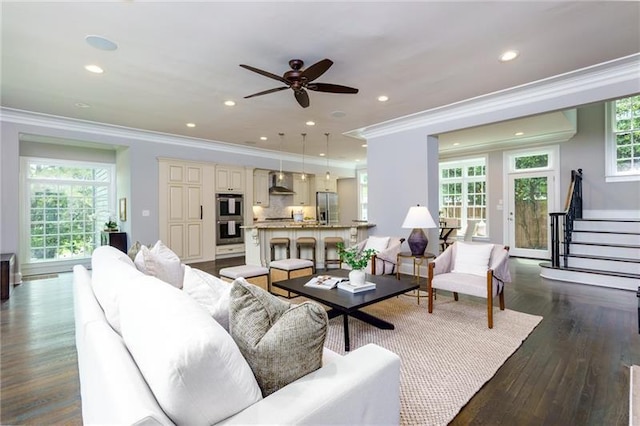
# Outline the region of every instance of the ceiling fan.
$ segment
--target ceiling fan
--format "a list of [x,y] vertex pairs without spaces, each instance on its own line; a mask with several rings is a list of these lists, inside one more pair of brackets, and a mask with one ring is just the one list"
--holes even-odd
[[271,89],[246,96],[244,99],[272,93],[290,88],[294,91],[294,95],[298,103],[304,108],[309,107],[309,97],[306,89],[321,92],[352,94],[358,93],[358,89],[350,87],[333,84],[313,82],[319,77],[327,71],[332,66],[333,62],[329,59],[324,59],[302,70],[304,63],[301,59],[293,59],[288,62],[291,69],[285,72],[282,77],[277,75],[248,65],[240,64],[241,67],[284,83],[286,86]]

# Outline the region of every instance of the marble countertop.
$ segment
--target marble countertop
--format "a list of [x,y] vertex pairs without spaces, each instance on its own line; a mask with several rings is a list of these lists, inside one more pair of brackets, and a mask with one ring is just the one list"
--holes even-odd
[[355,222],[351,224],[319,224],[315,222],[259,222],[252,225],[248,225],[242,226],[242,228],[249,229],[298,229],[302,228],[307,229],[329,229],[350,228],[354,227],[359,228],[370,228],[375,226],[375,224],[363,222]]

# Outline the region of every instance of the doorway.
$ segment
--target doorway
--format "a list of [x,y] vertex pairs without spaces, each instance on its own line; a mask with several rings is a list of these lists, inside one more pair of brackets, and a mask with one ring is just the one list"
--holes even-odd
[[536,150],[505,153],[509,161],[507,179],[507,189],[506,198],[507,202],[505,240],[510,247],[510,255],[540,259],[549,259],[551,246],[550,213],[556,210],[557,202],[556,175],[557,171],[554,166],[557,162],[557,149]]

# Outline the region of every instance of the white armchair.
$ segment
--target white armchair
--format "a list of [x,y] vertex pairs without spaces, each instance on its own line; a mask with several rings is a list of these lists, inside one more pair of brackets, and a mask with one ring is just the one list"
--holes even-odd
[[383,237],[371,236],[355,246],[359,252],[367,248],[372,248],[377,251],[372,257],[367,266],[365,272],[374,275],[394,274],[397,262],[397,254],[401,251],[401,246],[405,239],[397,237]]
[[497,244],[457,242],[450,246],[433,261],[429,264],[427,284],[428,298],[428,312],[433,313],[433,297],[436,289],[452,291],[456,302],[460,293],[487,299],[488,328],[493,328],[493,297],[498,296],[501,311],[505,309],[504,300],[504,282],[511,282],[508,262],[509,256],[509,247]]

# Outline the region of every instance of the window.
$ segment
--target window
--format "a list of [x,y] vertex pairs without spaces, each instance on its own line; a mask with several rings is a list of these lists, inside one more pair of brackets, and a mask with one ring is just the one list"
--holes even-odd
[[606,110],[606,163],[606,182],[640,180],[640,95],[621,99],[607,103]]
[[357,171],[358,205],[358,210],[359,220],[368,220],[368,188],[367,171],[363,169]]
[[486,158],[477,158],[440,163],[440,200],[439,205],[440,219],[449,218],[454,218],[459,220],[461,227],[459,233],[463,233],[466,228],[467,220],[479,220],[474,236],[485,236],[487,215],[486,202]]
[[92,164],[60,160],[23,158],[24,192],[24,229],[26,234],[24,240],[23,263],[28,264],[74,260],[90,257],[93,250],[100,243],[99,233],[102,227],[98,226],[114,216],[113,166],[106,164]]

